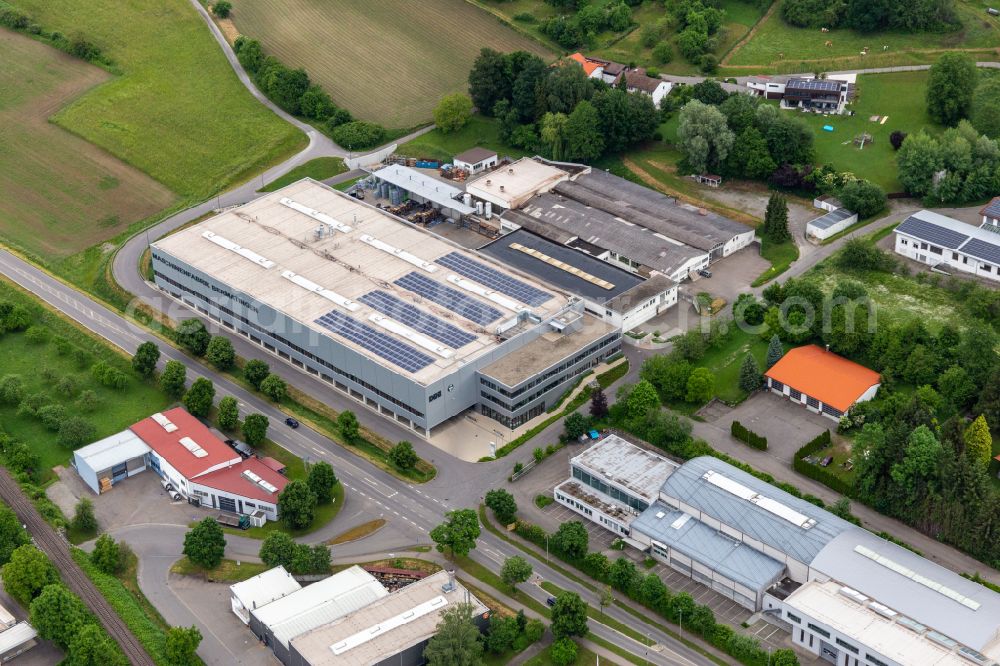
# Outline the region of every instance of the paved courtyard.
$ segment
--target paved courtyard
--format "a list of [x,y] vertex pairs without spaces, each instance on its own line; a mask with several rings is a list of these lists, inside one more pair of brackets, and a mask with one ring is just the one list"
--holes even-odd
[[769,391],[762,391],[753,395],[733,409],[715,402],[702,416],[709,423],[728,433],[733,422],[737,420],[752,431],[768,439],[768,453],[780,459],[791,461],[793,455],[803,445],[828,429],[835,431],[838,424],[831,419],[806,410],[804,406],[792,402]]

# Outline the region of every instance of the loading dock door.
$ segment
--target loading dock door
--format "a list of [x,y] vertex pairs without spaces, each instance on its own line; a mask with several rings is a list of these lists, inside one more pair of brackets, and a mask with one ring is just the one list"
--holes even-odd
[[236,506],[236,502],[232,498],[222,497],[221,496],[218,498],[219,504],[219,508],[224,511],[227,511],[233,513],[237,513]]
[[128,475],[127,463],[124,462],[114,466],[111,471],[112,475],[112,484],[118,483],[120,481],[126,478]]

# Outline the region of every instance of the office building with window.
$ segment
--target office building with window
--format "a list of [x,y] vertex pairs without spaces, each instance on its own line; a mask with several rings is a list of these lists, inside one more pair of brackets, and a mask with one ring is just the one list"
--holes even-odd
[[308,178],[180,231],[152,245],[152,260],[157,287],[279,358],[319,378],[373,410],[426,436],[438,424],[473,410],[513,428],[546,411],[579,376],[621,349],[621,330],[585,312],[581,300],[532,278]]

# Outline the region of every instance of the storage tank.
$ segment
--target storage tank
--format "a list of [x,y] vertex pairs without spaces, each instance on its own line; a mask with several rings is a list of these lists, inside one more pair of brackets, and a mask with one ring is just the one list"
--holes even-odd
[[467,193],[466,192],[463,196],[463,202],[465,206],[470,207],[471,207],[471,203],[472,199],[471,194]]
[[492,203],[490,202],[486,202],[485,207],[485,215],[486,219],[491,219],[492,215]]
[[477,215],[482,216],[483,214],[483,202],[477,200],[476,205],[476,211]]

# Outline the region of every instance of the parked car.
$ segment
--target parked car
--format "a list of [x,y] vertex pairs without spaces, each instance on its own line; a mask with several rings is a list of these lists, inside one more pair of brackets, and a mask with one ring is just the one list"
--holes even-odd
[[551,596],[547,598],[546,602],[548,606],[553,607],[555,606],[556,602],[556,598]]
[[698,272],[699,275],[704,278],[711,278],[712,274],[710,270],[706,269],[700,269]]
[[285,418],[285,424],[293,429],[298,428],[300,424],[297,420],[291,417]]
[[820,464],[822,467],[826,467],[830,465],[833,461],[833,457],[831,456],[827,456],[822,460]]

